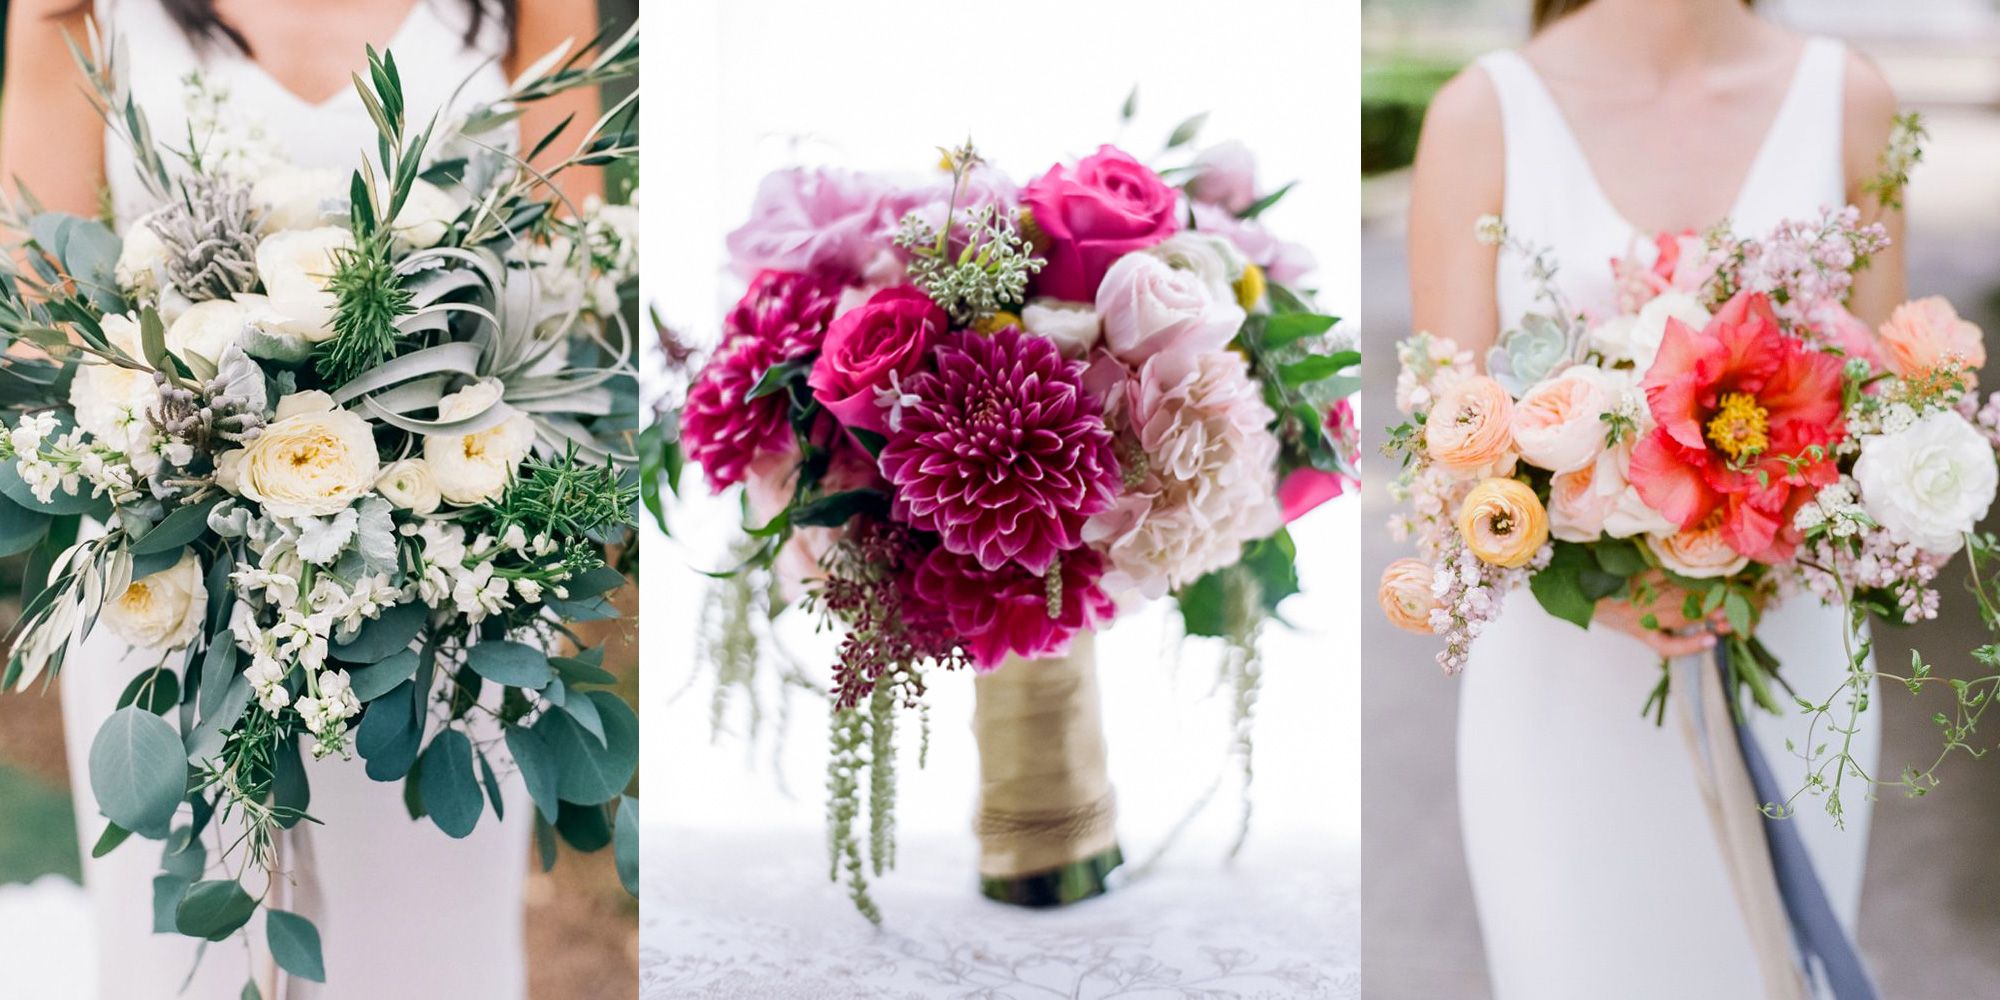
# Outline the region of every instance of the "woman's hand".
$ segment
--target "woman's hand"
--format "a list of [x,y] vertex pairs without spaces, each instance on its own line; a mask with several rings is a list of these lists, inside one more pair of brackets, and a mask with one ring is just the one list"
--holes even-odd
[[[1594,621],[1630,635],[1645,643],[1661,656],[1668,659],[1702,653],[1715,647],[1718,635],[1730,634],[1730,625],[1720,608],[1706,619],[1691,619],[1685,615],[1687,592],[1655,571],[1634,579],[1634,598],[1605,598],[1597,604]],[[1646,621],[1649,614],[1654,619],[1650,628]]]

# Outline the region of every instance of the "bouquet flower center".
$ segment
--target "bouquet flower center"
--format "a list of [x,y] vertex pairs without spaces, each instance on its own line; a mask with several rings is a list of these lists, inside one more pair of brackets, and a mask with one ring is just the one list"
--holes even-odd
[[1713,445],[1732,459],[1739,459],[1763,452],[1768,446],[1768,411],[1757,403],[1756,399],[1747,393],[1732,392],[1722,395],[1720,407],[1707,425],[1707,436]]

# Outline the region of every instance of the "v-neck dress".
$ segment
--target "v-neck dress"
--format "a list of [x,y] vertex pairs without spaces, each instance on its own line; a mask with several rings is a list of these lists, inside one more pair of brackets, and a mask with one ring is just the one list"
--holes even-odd
[[[1503,614],[1477,641],[1463,676],[1457,737],[1459,800],[1464,842],[1496,1000],[1686,1000],[1694,997],[1751,1000],[1764,995],[1757,965],[1693,771],[1688,747],[1672,719],[1659,728],[1639,713],[1659,675],[1658,656],[1636,639],[1607,628],[1582,629],[1546,614],[1528,593],[1509,595]],[[1646,239],[1609,200],[1547,87],[1518,52],[1499,52],[1478,62],[1498,91],[1506,147],[1504,213],[1511,230],[1556,255],[1561,290],[1574,307],[1609,310],[1614,294],[1607,263],[1637,248]],[[1761,235],[1783,220],[1808,217],[1845,201],[1842,143],[1844,48],[1832,40],[1809,40],[1789,88],[1737,197],[1729,220],[1740,234]],[[1767,612],[1759,634],[1781,660],[1783,676],[1812,697],[1833,692],[1845,672],[1841,614],[1800,595]],[[1858,789],[1846,798],[1846,828],[1838,831],[1810,797],[1795,818],[1838,915],[1852,928],[1858,906],[1870,821],[1870,805]],[[1798,787],[1804,768],[1785,740],[1804,742],[1804,716],[1757,713],[1755,735],[1784,785]],[[1497,305],[1503,328],[1516,324],[1536,297],[1520,261],[1503,255],[1497,271]],[[1866,714],[1855,756],[1871,769],[1879,748],[1880,710]]]
[[[517,775],[501,761],[505,820],[486,814],[469,838],[453,841],[427,820],[412,821],[403,802],[401,784],[372,782],[358,759],[308,762],[312,796],[308,811],[325,825],[303,824],[284,841],[281,863],[295,878],[279,891],[280,907],[305,914],[319,926],[329,983],[323,986],[285,976],[267,1000],[343,997],[470,997],[517,1000],[527,995],[522,920],[533,808]],[[68,753],[94,931],[99,996],[131,1000],[239,997],[246,982],[271,975],[260,917],[248,927],[249,951],[235,941],[209,947],[174,933],[156,934],[152,880],[159,870],[160,846],[134,839],[100,859],[87,856],[103,825],[87,780],[89,741],[130,679],[159,662],[158,650],[133,650],[102,625],[71,655],[61,676]],[[186,136],[190,115],[184,79],[197,70],[213,90],[226,92],[226,129],[260,140],[290,164],[352,171],[373,151],[376,132],[351,85],[315,103],[299,97],[234,49],[196,50],[157,0],[97,0],[98,28],[119,43],[123,79],[158,137]],[[418,0],[387,47],[396,55],[412,120],[451,113],[505,95],[504,33],[493,21],[472,47],[464,43],[467,9],[460,0]],[[153,207],[126,148],[107,134],[105,170],[120,230]],[[211,835],[208,855],[213,865],[219,853]]]

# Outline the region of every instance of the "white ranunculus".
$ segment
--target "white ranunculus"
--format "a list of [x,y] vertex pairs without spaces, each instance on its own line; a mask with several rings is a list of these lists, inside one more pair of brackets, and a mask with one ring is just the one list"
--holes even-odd
[[[78,426],[101,443],[122,450],[137,446],[150,436],[148,412],[157,408],[161,397],[153,373],[119,365],[91,357],[79,366],[68,392]],[[144,361],[138,322],[128,315],[110,314],[101,318],[100,326],[112,346],[134,360]]]
[[170,352],[184,359],[190,355],[198,356],[213,364],[218,363],[229,346],[237,342],[249,320],[252,311],[243,303],[230,299],[213,299],[194,304],[178,317],[165,332],[165,343]]
[[[443,499],[464,507],[499,497],[535,443],[534,423],[526,414],[514,412],[495,425],[468,435],[429,434],[424,441],[424,457]],[[441,399],[438,405],[439,420],[447,421],[468,418],[500,404],[501,388],[496,382],[475,382]]]
[[1663,339],[1667,321],[1675,319],[1696,330],[1703,328],[1710,319],[1709,313],[1692,295],[1676,291],[1667,291],[1657,296],[1642,307],[1636,317],[1627,321],[1615,320],[1600,324],[1591,331],[1592,345],[1610,361],[1630,361],[1641,376],[1651,368]]
[[1104,326],[1104,344],[1118,359],[1136,367],[1161,352],[1180,351],[1203,355],[1227,346],[1247,317],[1231,291],[1214,285],[1210,276],[1197,269],[1178,267],[1145,250],[1126,254],[1112,265],[1098,290],[1095,304]]
[[437,185],[418,179],[412,187],[391,228],[411,248],[422,249],[436,246],[446,235],[452,222],[460,213],[461,207],[457,199]]
[[278,517],[331,516],[373,489],[380,463],[371,426],[361,416],[335,406],[326,392],[308,391],[284,397],[277,408],[277,417],[244,450],[237,467],[236,484],[242,495],[262,504],[266,512]]
[[185,647],[198,636],[206,605],[207,594],[199,561],[191,551],[184,551],[179,561],[172,566],[130,583],[122,594],[105,604],[101,616],[121,638],[139,648],[149,650],[170,650]]
[[285,166],[259,174],[252,187],[252,199],[261,212],[260,229],[267,234],[288,230],[309,230],[326,226],[329,221],[344,213],[352,178],[352,172],[328,168],[305,168]]
[[394,462],[383,469],[376,482],[376,491],[397,507],[409,510],[417,514],[428,514],[436,510],[441,501],[441,494],[428,463],[419,457]]
[[168,257],[167,248],[150,224],[150,214],[133,222],[124,234],[119,256],[114,267],[115,278],[120,287],[143,296],[150,296],[158,292],[162,285]]
[[1931,553],[1943,555],[1958,552],[1966,535],[1986,514],[1994,500],[2000,477],[1992,445],[1964,418],[1953,411],[1940,411],[1922,418],[1899,432],[1865,438],[1852,473],[1860,485],[1863,506],[1870,517],[1898,536]]
[[1023,329],[1028,333],[1051,340],[1065,359],[1075,360],[1083,358],[1097,345],[1102,335],[1102,324],[1092,304],[1071,302],[1043,297],[1028,301],[1021,314]]
[[298,335],[314,343],[332,338],[337,299],[327,286],[337,267],[337,252],[353,247],[349,232],[332,226],[306,230],[290,230],[273,234],[261,240],[256,253],[257,270],[266,292],[269,315],[263,321],[269,328]]
[[1190,271],[1202,277],[1216,297],[1228,301],[1236,301],[1236,285],[1249,264],[1248,258],[1230,242],[1222,237],[1194,231],[1183,231],[1141,252],[1155,257],[1179,270]]

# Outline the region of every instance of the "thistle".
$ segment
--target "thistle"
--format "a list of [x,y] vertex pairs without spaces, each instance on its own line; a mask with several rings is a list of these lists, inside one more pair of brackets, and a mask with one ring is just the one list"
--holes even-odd
[[[944,164],[954,177],[943,230],[934,229],[914,212],[904,216],[893,242],[912,256],[906,270],[911,280],[960,326],[973,326],[1025,298],[1028,280],[1046,263],[1034,255],[1015,212],[1003,213],[990,204],[969,212],[960,220],[958,202],[971,169],[983,162],[969,143],[959,149],[942,151]],[[953,254],[953,230],[963,228],[963,245]]]
[[164,245],[167,253],[166,276],[169,286],[193,302],[225,298],[253,289],[258,281],[255,254],[261,238],[248,186],[240,182],[207,175],[195,175],[181,183],[180,197],[169,201],[146,221]]

